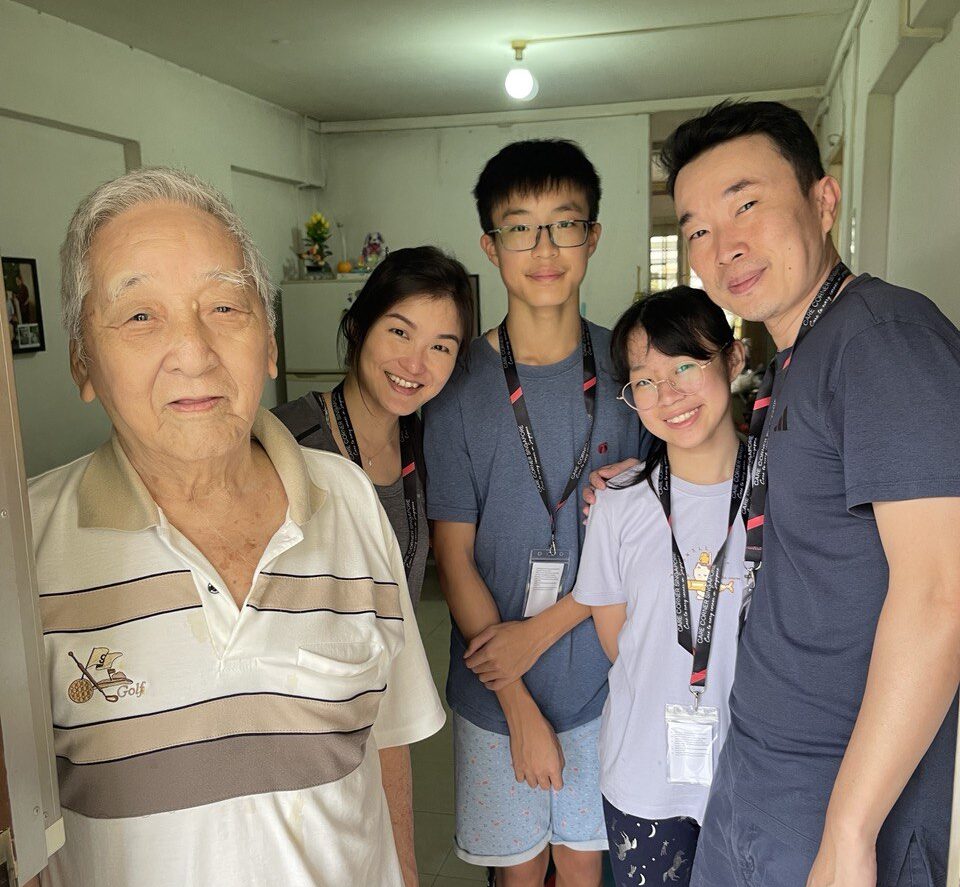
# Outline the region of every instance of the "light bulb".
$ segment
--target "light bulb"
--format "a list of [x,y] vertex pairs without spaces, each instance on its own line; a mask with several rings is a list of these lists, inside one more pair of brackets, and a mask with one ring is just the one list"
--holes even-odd
[[534,98],[538,91],[538,84],[536,79],[526,67],[515,67],[510,70],[505,79],[505,90],[511,97],[519,100],[528,101]]

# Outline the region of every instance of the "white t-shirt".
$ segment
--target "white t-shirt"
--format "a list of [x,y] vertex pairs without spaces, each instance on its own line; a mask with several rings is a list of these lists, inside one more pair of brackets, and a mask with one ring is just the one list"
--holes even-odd
[[115,440],[104,444],[96,453],[30,481],[30,497],[66,845],[52,859],[42,884],[54,887],[205,887],[403,885],[379,767],[378,749],[415,742],[439,730],[444,719],[414,619],[397,542],[368,477],[348,461],[333,454],[302,449],[276,418],[262,410],[252,430],[280,474],[289,502],[287,518],[268,543],[243,606],[238,607],[209,561],[166,520]]
[[[600,742],[601,790],[608,801],[620,810],[648,820],[684,816],[702,821],[708,793],[707,787],[667,782],[665,705],[693,703],[689,687],[693,657],[678,644],[673,589],[671,540],[668,525],[656,494],[645,481],[627,488],[600,492],[590,514],[574,595],[576,600],[590,607],[626,603],[626,622],[618,637],[619,654],[609,673],[609,695],[603,711]],[[672,476],[671,493],[674,531],[687,568],[693,636],[699,620],[704,583],[716,552],[726,536],[732,481],[711,485],[696,485]],[[729,725],[728,698],[734,675],[739,614],[743,594],[745,531],[742,520],[737,519],[725,555],[706,689],[700,704],[719,708],[720,721],[714,761]],[[658,470],[652,478],[656,488]]]

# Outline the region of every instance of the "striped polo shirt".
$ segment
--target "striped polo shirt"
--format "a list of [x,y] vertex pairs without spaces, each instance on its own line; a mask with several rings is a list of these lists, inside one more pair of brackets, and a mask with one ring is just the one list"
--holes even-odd
[[300,448],[276,417],[261,410],[252,432],[270,458],[284,486],[289,504],[286,519],[268,544],[241,609],[206,558],[164,518],[115,438],[92,454],[30,481],[30,500],[66,845],[54,858],[43,883],[73,887],[167,887],[174,885],[402,885],[381,778],[377,748],[411,743],[437,732],[444,719],[411,609],[400,551],[372,485],[362,471],[337,455]]

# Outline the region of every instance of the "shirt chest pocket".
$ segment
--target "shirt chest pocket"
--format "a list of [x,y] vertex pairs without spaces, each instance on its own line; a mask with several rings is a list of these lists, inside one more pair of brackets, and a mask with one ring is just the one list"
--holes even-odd
[[312,643],[298,648],[297,664],[298,678],[308,686],[329,695],[340,697],[384,687],[389,658],[384,645],[375,640],[353,641],[336,641]]

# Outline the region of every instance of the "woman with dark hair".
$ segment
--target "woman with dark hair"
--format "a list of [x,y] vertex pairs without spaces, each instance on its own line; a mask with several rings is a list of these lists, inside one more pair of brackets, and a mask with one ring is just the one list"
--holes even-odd
[[577,601],[590,607],[600,641],[612,664],[600,735],[601,785],[611,859],[617,885],[688,883],[716,757],[728,724],[727,698],[733,678],[739,615],[744,597],[745,528],[739,516],[748,477],[747,449],[737,437],[731,413],[730,383],[744,365],[743,347],[733,337],[723,312],[700,290],[681,286],[640,299],[623,314],[612,332],[611,349],[615,369],[624,385],[620,396],[637,414],[654,439],[647,460],[607,483],[592,506],[574,596]]
[[343,454],[362,467],[372,480],[399,542],[414,607],[419,600],[428,549],[428,535],[424,501],[424,469],[422,453],[422,427],[416,411],[440,392],[463,354],[473,331],[475,308],[470,281],[462,265],[433,246],[398,249],[377,266],[340,323],[339,340],[345,353],[346,377],[332,392],[313,392],[273,410],[301,445]]

